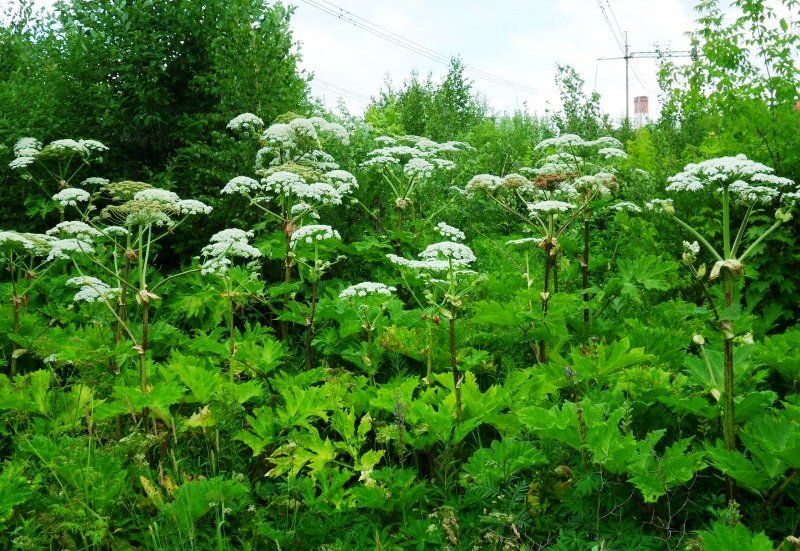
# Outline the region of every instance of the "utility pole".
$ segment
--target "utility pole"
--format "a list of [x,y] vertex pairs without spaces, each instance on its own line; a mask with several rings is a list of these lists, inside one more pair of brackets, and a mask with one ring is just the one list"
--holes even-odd
[[647,58],[652,59],[681,57],[685,58],[693,56],[691,52],[686,50],[661,52],[657,51],[650,51],[634,52],[630,51],[628,40],[628,32],[624,31],[624,55],[621,57],[605,57],[597,58],[597,61],[616,60],[625,60],[625,117],[626,123],[629,123],[629,110],[630,106],[629,97],[629,68],[630,60],[636,58]]
[[625,102],[626,100],[625,115],[626,125],[629,124],[629,108],[630,104],[629,99],[629,64],[630,56],[628,40],[628,33],[626,30],[624,33],[624,49],[625,71]]

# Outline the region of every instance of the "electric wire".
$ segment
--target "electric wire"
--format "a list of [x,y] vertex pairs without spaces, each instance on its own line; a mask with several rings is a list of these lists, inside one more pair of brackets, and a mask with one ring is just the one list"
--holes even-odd
[[[450,57],[374,23],[327,0],[301,0],[302,2],[338,19],[395,45],[417,54],[437,63],[449,66],[451,61]],[[464,72],[470,76],[477,78],[502,86],[530,94],[548,94],[552,92],[507,79],[465,64]]]

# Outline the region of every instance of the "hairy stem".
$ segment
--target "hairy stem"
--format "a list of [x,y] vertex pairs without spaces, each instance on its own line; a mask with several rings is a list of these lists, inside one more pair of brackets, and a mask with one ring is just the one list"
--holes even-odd
[[[724,394],[723,417],[723,431],[725,446],[728,451],[734,451],[736,447],[736,441],[734,419],[734,376],[733,353],[733,339],[734,335],[733,324],[731,320],[726,319],[721,321],[724,344]],[[725,268],[723,272],[724,298],[726,310],[730,308],[733,303],[733,273]],[[734,497],[734,481],[730,476],[726,476],[727,496],[729,503]]]
[[453,377],[455,397],[456,399],[456,416],[457,422],[461,422],[462,412],[462,403],[460,383],[460,373],[457,365],[455,327],[455,319],[456,315],[455,308],[453,308],[452,315],[449,320],[449,334],[450,356],[450,361]]

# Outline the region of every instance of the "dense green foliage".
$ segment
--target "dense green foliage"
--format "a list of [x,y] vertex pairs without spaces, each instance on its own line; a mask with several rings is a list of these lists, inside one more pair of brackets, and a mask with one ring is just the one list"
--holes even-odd
[[252,1],[76,1],[60,3],[56,20],[23,8],[5,15],[0,36],[0,549],[629,549],[786,550],[800,547],[800,387],[797,218],[800,182],[797,25],[774,18],[762,1],[737,0],[742,17],[728,23],[713,0],[701,1],[694,46],[700,58],[685,67],[663,64],[664,115],[644,128],[613,127],[571,67],[557,69],[563,108],[554,113],[490,115],[456,59],[440,84],[412,75],[398,91],[387,84],[361,119],[322,112],[308,97],[290,32],[291,9]]

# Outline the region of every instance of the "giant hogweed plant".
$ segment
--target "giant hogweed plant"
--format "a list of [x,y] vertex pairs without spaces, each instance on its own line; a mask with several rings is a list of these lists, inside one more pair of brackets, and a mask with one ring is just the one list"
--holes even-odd
[[[711,282],[722,281],[724,310],[717,307],[708,295],[723,342],[723,373],[724,381],[722,419],[725,448],[730,452],[736,450],[734,348],[736,307],[735,296],[735,282],[745,271],[747,259],[761,250],[762,243],[776,230],[791,219],[791,207],[800,197],[797,187],[792,180],[774,175],[772,168],[748,159],[743,155],[732,157],[722,157],[687,165],[684,170],[669,179],[666,191],[681,194],[709,196],[719,200],[720,210],[719,216],[720,230],[712,235],[705,235],[680,217],[670,200],[653,200],[650,208],[659,208],[686,233],[693,242],[685,241],[684,261],[691,266],[693,274],[700,280],[707,275]],[[759,209],[771,209],[777,203],[781,205],[774,210],[774,222],[767,228],[749,227],[751,218]],[[710,270],[703,265],[695,268],[694,263],[703,249],[714,261]],[[727,477],[728,500],[733,500],[733,478]],[[734,213],[739,214],[738,229],[734,221]]]
[[[93,193],[81,188],[64,188],[51,198],[64,214],[72,207],[80,219],[63,221],[46,232],[47,261],[68,261],[77,275],[67,281],[68,285],[79,287],[74,299],[77,302],[92,302],[105,304],[116,323],[115,338],[118,345],[124,336],[128,337],[139,357],[140,385],[144,393],[147,387],[147,358],[151,304],[161,298],[155,292],[164,284],[188,272],[182,272],[162,279],[154,284],[151,280],[154,272],[153,261],[157,243],[190,217],[199,214],[208,214],[212,208],[197,200],[181,200],[175,193],[138,182],[100,183],[100,189]],[[140,333],[135,336],[128,315],[128,300],[132,295],[141,308]],[[110,202],[97,215],[95,201]]]
[[436,213],[423,213],[420,207],[418,195],[428,185],[438,177],[447,175],[456,170],[458,157],[475,148],[464,142],[453,141],[439,143],[423,137],[409,135],[396,137],[386,136],[377,137],[374,141],[379,147],[368,152],[367,157],[361,164],[361,168],[368,172],[380,176],[382,184],[387,185],[393,197],[393,207],[396,218],[396,230],[402,230],[407,219],[416,226],[417,217],[434,217]]
[[18,172],[23,180],[35,184],[42,193],[38,196],[27,196],[26,201],[29,206],[28,214],[44,216],[56,210],[60,211],[60,221],[64,220],[63,204],[49,202],[49,197],[56,191],[72,187],[84,187],[108,181],[94,176],[84,178],[85,173],[103,161],[103,155],[109,148],[97,140],[58,139],[44,146],[37,138],[27,137],[17,141],[13,149],[15,156],[8,166]]
[[[318,209],[328,206],[339,206],[359,186],[354,175],[341,169],[332,157],[322,149],[326,140],[334,140],[341,144],[348,144],[349,138],[346,128],[318,117],[308,119],[300,117],[293,118],[287,122],[276,122],[262,131],[263,121],[254,115],[246,113],[235,118],[228,124],[228,128],[250,138],[256,137],[263,146],[258,152],[255,161],[255,171],[260,179],[244,176],[233,177],[221,190],[222,195],[241,195],[265,217],[265,226],[275,222],[282,232],[284,245],[283,258],[283,281],[288,287],[292,280],[295,261],[293,245],[298,240],[293,237],[296,231],[311,218],[319,218]],[[284,323],[282,330],[284,339],[288,336],[288,329]],[[313,324],[313,315],[307,325],[310,331]],[[285,298],[288,303],[288,293]]]
[[584,323],[588,326],[590,319],[588,303],[589,298],[590,231],[593,212],[598,200],[608,198],[613,193],[619,191],[615,166],[618,161],[627,159],[627,155],[622,149],[622,144],[613,137],[602,137],[595,140],[586,140],[577,135],[565,134],[554,138],[546,139],[536,145],[534,149],[549,152],[543,163],[535,172],[540,184],[545,184],[551,178],[557,181],[567,176],[576,192],[573,201],[580,210],[583,221],[583,251],[580,259],[584,307],[583,312]]
[[[455,414],[458,421],[462,419],[462,407],[461,388],[463,377],[459,370],[456,343],[456,320],[460,311],[464,310],[466,298],[482,280],[478,273],[469,268],[478,259],[469,247],[461,242],[465,237],[463,232],[445,223],[441,223],[436,227],[439,234],[450,240],[434,243],[428,246],[419,254],[420,260],[409,259],[392,254],[388,255],[389,260],[399,267],[404,283],[419,308],[426,312],[425,318],[429,321],[429,338],[426,357],[427,372],[425,380],[431,385],[433,378],[433,368],[432,364],[433,352],[433,324],[438,324],[437,320],[444,318],[448,323],[448,335],[450,367],[455,398]],[[408,278],[420,279],[424,286],[424,294],[421,300]]]
[[[551,153],[543,159],[540,167],[534,169],[525,167],[519,170],[522,174],[512,173],[501,178],[486,174],[473,177],[463,190],[468,195],[481,193],[489,197],[523,225],[523,230],[541,236],[509,241],[510,246],[533,244],[544,251],[542,289],[540,293],[542,324],[547,316],[548,304],[552,294],[559,291],[559,262],[561,247],[559,240],[579,216],[583,216],[583,253],[581,257],[582,283],[584,305],[583,314],[585,325],[590,321],[588,308],[590,227],[593,207],[601,199],[607,198],[618,190],[617,178],[612,171],[615,160],[627,158],[619,141],[609,137],[588,141],[576,135],[567,134],[539,142],[535,148]],[[532,282],[528,251],[525,247],[525,280],[529,290]],[[546,361],[546,344],[541,340],[536,358],[541,362]]]

